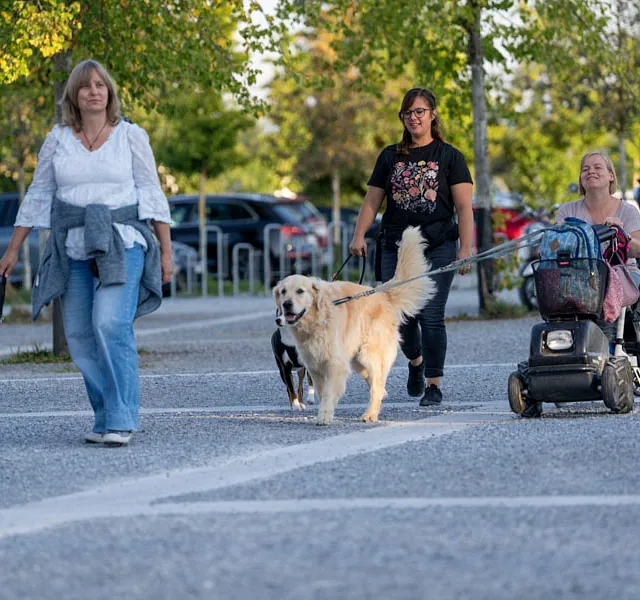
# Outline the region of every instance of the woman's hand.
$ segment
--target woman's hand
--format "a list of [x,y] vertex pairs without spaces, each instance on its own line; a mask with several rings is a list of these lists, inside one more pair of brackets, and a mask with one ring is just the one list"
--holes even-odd
[[164,285],[170,282],[172,277],[173,271],[173,258],[171,249],[168,251],[161,251],[161,260],[162,282]]
[[351,255],[360,257],[361,256],[367,256],[367,246],[364,236],[354,236],[349,246],[349,250]]
[[15,267],[18,261],[18,252],[10,249],[8,249],[5,253],[0,260],[0,276],[4,276],[8,278]]
[[8,245],[5,253],[0,260],[0,276],[9,277],[18,261],[19,251],[24,242],[32,229],[31,227],[16,226]]
[[614,225],[622,229],[624,229],[623,223],[621,219],[614,216],[610,216],[604,219],[604,225],[610,226],[614,226]]
[[[472,249],[460,248],[457,253],[456,260],[462,260],[471,257],[473,254],[471,250]],[[471,270],[471,264],[468,264],[461,267],[457,272],[462,275],[468,274]]]

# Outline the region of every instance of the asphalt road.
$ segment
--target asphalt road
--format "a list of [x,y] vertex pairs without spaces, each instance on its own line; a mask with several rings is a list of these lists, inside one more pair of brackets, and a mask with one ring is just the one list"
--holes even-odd
[[[505,383],[516,362],[527,357],[530,331],[537,318],[508,321],[455,320],[448,324],[449,346],[442,408],[421,408],[405,393],[406,361],[400,356],[389,380],[380,424],[368,425],[358,422],[367,402],[366,385],[353,375],[330,428],[314,426],[315,407],[292,413],[272,357],[269,339],[273,329],[273,309],[270,299],[214,299],[171,302],[136,326],[141,354],[142,428],[131,447],[115,449],[86,446],[80,436],[91,427],[91,414],[79,375],[67,366],[0,365],[0,599],[46,599],[309,599],[639,599],[640,476],[637,470],[639,413],[614,417],[599,403],[577,404],[561,409],[546,405],[544,419],[527,422],[509,413]],[[1,326],[0,353],[48,342],[49,325]],[[452,295],[448,312],[474,314],[474,289],[461,286]]]

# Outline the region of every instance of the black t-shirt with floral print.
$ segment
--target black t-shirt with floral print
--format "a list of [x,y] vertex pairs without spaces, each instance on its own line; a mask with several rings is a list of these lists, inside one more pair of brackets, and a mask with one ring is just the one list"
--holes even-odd
[[379,156],[367,185],[385,189],[387,204],[383,219],[383,228],[402,229],[414,225],[423,225],[452,218],[455,210],[450,190],[451,186],[464,182],[473,183],[467,164],[461,152],[449,144],[434,139],[429,145],[410,149],[408,154],[398,154],[396,144],[386,147]]

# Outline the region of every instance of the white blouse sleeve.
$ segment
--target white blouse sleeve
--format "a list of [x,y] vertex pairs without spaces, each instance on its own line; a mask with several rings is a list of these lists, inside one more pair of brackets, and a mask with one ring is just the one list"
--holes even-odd
[[39,153],[33,180],[19,209],[14,226],[41,228],[51,228],[51,208],[57,187],[54,170],[53,160],[61,132],[60,125],[55,125],[47,135]]
[[138,216],[140,220],[152,219],[159,222],[172,223],[171,219],[168,202],[162,190],[157,172],[156,164],[146,131],[135,124],[128,124],[128,134],[133,160],[133,172],[138,202]]

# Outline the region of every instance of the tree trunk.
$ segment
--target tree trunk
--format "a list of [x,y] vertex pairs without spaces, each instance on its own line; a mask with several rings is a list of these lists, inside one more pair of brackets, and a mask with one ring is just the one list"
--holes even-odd
[[626,153],[625,136],[622,132],[618,134],[619,164],[617,176],[618,176],[618,186],[622,192],[622,198],[626,199],[626,192],[628,184],[627,178],[626,159]]
[[[475,180],[476,192],[476,227],[478,252],[491,248],[493,240],[491,209],[490,184],[491,180],[488,153],[487,122],[482,45],[481,24],[482,9],[479,1],[475,0],[471,4],[474,17],[473,22],[468,29],[469,39],[469,63],[471,68],[472,82],[472,95],[474,146]],[[487,302],[492,296],[493,292],[492,279],[493,261],[484,261],[478,263],[478,283],[479,305],[480,311],[484,310]]]
[[[203,168],[200,173],[199,197],[198,210],[199,232],[199,238],[200,256],[202,272],[202,294],[205,298],[208,292],[207,288],[208,284],[208,262],[205,258],[208,241],[208,234],[206,230],[206,199],[205,192],[206,172]],[[221,263],[221,257],[217,257],[218,262]],[[218,270],[222,266],[218,264]]]
[[[30,255],[30,246],[29,235],[23,244],[21,249],[22,255],[22,259],[24,271],[23,272],[23,286],[26,291],[31,291],[32,287],[32,273]],[[25,194],[24,164],[20,161],[18,172],[19,175],[18,180],[19,204],[22,204]]]
[[332,220],[334,224],[333,233],[333,246],[341,244],[341,235],[342,231],[340,226],[341,216],[340,205],[341,207],[340,188],[340,173],[338,168],[333,168],[331,178],[332,202]]
[[[61,111],[58,103],[62,97],[62,93],[68,76],[72,69],[72,55],[70,50],[56,54],[53,58],[54,73],[65,75],[63,79],[56,78],[54,82],[55,120],[57,124],[61,119]],[[65,335],[60,302],[59,297],[53,300],[52,315],[53,339],[53,355],[58,356],[69,353],[68,347]]]

